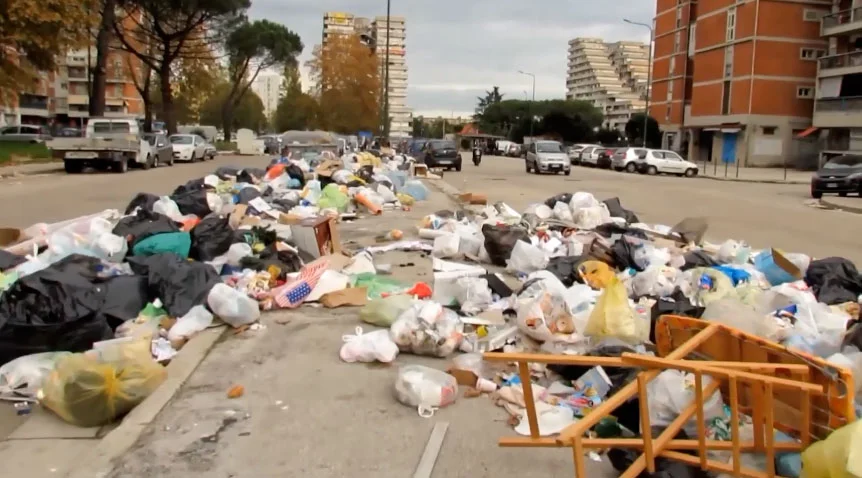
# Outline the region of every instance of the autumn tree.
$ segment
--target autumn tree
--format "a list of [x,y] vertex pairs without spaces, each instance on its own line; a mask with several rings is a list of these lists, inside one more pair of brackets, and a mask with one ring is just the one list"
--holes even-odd
[[339,133],[352,134],[362,130],[377,130],[379,123],[379,103],[380,87],[379,66],[377,57],[369,47],[363,44],[358,35],[344,35],[331,37],[325,45],[316,47],[312,58],[308,63],[315,86],[313,92],[319,104],[319,127]]
[[57,58],[65,54],[66,50],[80,48],[88,44],[90,37],[90,29],[96,22],[95,11],[95,0],[68,1],[64,0],[0,0],[0,104],[9,103],[27,85],[32,85],[37,80],[40,71],[54,71],[57,67]]
[[250,5],[250,0],[115,0],[125,13],[115,18],[114,33],[125,49],[154,71],[157,76],[161,99],[162,120],[166,123],[168,133],[175,133],[177,129],[172,86],[172,73],[178,59],[193,57],[209,50],[209,45],[221,43],[221,33],[227,30],[226,26],[240,21]]
[[318,106],[314,97],[302,91],[301,81],[297,65],[293,64],[285,66],[284,73],[284,93],[280,99],[272,119],[272,124],[276,132],[283,132],[291,130],[309,130],[316,126],[318,110]]
[[[263,102],[259,96],[249,89],[240,98],[233,111],[230,125],[225,125],[226,137],[230,137],[228,132],[243,128],[247,128],[259,132],[265,130],[268,122],[264,112]],[[219,124],[222,119],[222,108],[233,87],[228,83],[223,81],[217,88],[214,94],[201,106],[200,115],[200,124],[212,125]]]
[[[217,91],[227,80],[225,69],[221,64],[219,55],[211,46],[193,42],[192,45],[199,45],[198,50],[189,55],[182,55],[178,61],[172,73],[173,95],[178,123],[185,124],[201,124],[201,112],[203,105],[213,97]],[[220,123],[207,123],[213,126]]]

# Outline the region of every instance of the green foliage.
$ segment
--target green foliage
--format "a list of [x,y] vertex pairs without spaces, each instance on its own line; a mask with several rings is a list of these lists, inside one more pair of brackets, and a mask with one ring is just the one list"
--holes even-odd
[[442,139],[447,134],[454,134],[460,131],[463,127],[463,123],[456,123],[440,118],[433,118],[426,119],[420,115],[412,120],[413,137],[418,138],[425,138]]
[[[247,91],[240,99],[233,113],[230,124],[231,131],[241,128],[247,128],[257,132],[265,130],[267,126],[267,119],[264,114],[263,102],[258,95],[251,91]],[[201,124],[212,125],[222,124],[222,108],[231,87],[227,84],[221,84],[215,92],[201,107]]]
[[40,161],[52,160],[52,151],[43,144],[24,142],[0,142],[0,164],[5,164],[11,161],[13,158],[23,160],[31,161],[35,160]]
[[477,118],[481,117],[484,113],[486,109],[493,105],[500,103],[503,99],[503,94],[500,93],[499,86],[493,86],[491,91],[486,91],[485,97],[477,97],[478,103],[476,110],[475,110]]
[[622,139],[620,137],[622,136],[618,130],[604,127],[598,131],[595,136],[596,142],[603,145],[608,146],[618,145]]
[[285,95],[280,99],[272,121],[275,131],[281,133],[290,130],[306,130],[314,128],[317,123],[318,107],[315,99],[302,91],[300,76],[296,65],[287,65],[284,72],[285,82]]
[[534,102],[519,100],[505,100],[487,106],[479,119],[479,128],[484,133],[506,136],[511,140],[522,143],[524,136],[529,135],[531,118],[533,122],[534,135],[554,136],[566,142],[588,142],[594,139],[594,128],[600,127],[603,117],[601,110],[595,107],[590,102],[567,100],[547,100]]
[[[643,135],[644,113],[633,114],[626,124],[625,131],[626,136],[630,144],[637,145],[643,145]],[[657,121],[650,116],[647,120],[647,143],[646,147],[653,148],[660,148],[662,141],[662,135]]]

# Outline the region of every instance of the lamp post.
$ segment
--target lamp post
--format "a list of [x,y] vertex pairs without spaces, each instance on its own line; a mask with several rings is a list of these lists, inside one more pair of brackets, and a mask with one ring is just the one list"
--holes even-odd
[[386,39],[385,46],[386,50],[385,54],[384,79],[384,102],[382,118],[383,122],[383,134],[384,138],[388,138],[390,125],[389,118],[389,111],[390,103],[389,94],[390,42],[391,31],[390,26],[391,0],[387,0],[386,21]]
[[651,93],[653,46],[654,37],[655,35],[653,27],[645,23],[634,22],[627,19],[623,19],[624,22],[629,24],[646,27],[650,32],[648,68],[648,73],[646,93],[646,98],[644,115],[643,136],[643,147],[647,147],[647,133],[649,114],[650,99]]
[[530,124],[530,134],[531,142],[533,139],[534,132],[533,127],[534,119],[531,111],[533,103],[535,102],[535,91],[536,79],[535,74],[518,70],[518,73],[524,75],[532,77],[532,101],[528,105],[528,113]]

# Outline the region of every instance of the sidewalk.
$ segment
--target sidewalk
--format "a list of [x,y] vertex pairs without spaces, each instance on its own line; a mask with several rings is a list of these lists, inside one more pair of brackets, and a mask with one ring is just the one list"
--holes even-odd
[[0,178],[13,177],[23,175],[54,174],[52,173],[64,172],[64,167],[62,161],[56,161],[52,162],[28,163],[21,163],[14,165],[8,165],[0,166]]
[[851,197],[829,196],[823,196],[820,201],[825,206],[856,214],[862,214],[862,197],[853,196]]
[[814,172],[791,169],[777,168],[747,168],[742,167],[738,168],[732,164],[728,164],[725,170],[725,164],[697,163],[700,168],[699,177],[707,179],[741,182],[764,183],[791,184],[809,184],[811,176]]

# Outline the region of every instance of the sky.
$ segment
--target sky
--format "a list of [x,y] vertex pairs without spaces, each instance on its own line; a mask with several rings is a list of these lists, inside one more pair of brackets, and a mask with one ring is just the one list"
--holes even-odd
[[[646,0],[392,0],[391,14],[406,17],[406,56],[408,64],[408,103],[416,115],[434,116],[473,115],[478,96],[498,85],[506,98],[521,98],[532,94],[532,78],[518,74],[518,70],[536,74],[536,99],[565,98],[567,42],[574,37],[598,37],[607,41],[630,40],[647,42],[650,35],[646,28],[625,23],[622,18],[649,24],[655,12],[655,1]],[[253,19],[267,19],[281,23],[300,35],[305,48],[299,61],[304,65],[310,57],[312,48],[321,41],[323,13],[329,11],[352,13],[358,16],[372,17],[386,14],[386,0],[253,0],[249,15]],[[308,86],[307,69],[303,66],[303,83]]]

